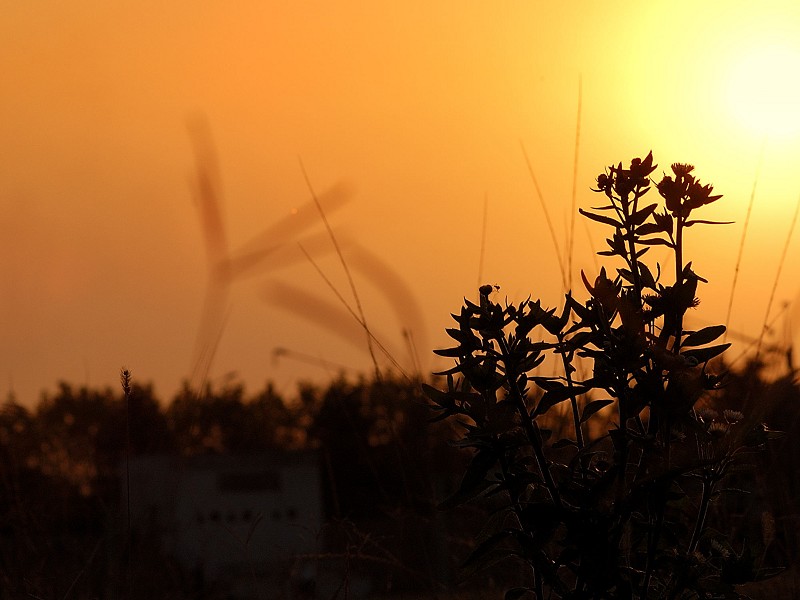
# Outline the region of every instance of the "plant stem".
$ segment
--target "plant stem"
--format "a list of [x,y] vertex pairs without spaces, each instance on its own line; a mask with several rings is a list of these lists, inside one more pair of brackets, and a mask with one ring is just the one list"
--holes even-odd
[[[684,216],[679,213],[677,216],[675,248],[675,264],[676,272],[675,285],[676,297],[681,292],[684,284],[683,277],[683,247],[682,249],[683,236]],[[676,318],[673,348],[673,353],[679,354],[681,345],[682,329],[684,308],[677,304],[675,318]]]
[[501,350],[501,355],[506,371],[506,377],[511,395],[520,417],[521,422],[527,437],[533,448],[538,467],[551,497],[555,505],[561,508],[562,504],[559,491],[550,471],[548,462],[543,449],[543,442],[539,428],[528,412],[523,396],[518,387],[516,370],[511,358],[507,342],[504,335],[499,335],[497,340]]
[[[570,398],[572,407],[574,427],[576,439],[579,449],[583,449],[585,445],[580,419],[576,395],[574,392],[574,383],[571,374],[571,365],[567,359],[566,352],[562,351],[561,355],[568,387],[572,393]],[[565,339],[563,333],[558,333],[557,338],[562,349],[565,350]]]
[[706,520],[711,497],[713,490],[713,484],[711,480],[704,476],[703,483],[703,487],[700,506],[691,540],[690,541],[687,554],[691,555],[695,551]]

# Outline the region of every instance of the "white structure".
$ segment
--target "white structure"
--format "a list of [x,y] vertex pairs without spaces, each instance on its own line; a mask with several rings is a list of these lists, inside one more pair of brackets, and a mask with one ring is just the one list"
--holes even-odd
[[[267,452],[244,456],[200,456],[188,458],[165,456],[148,456],[131,459],[129,467],[131,519],[133,530],[155,532],[161,539],[167,552],[173,555],[187,568],[201,572],[207,581],[229,581],[234,584],[243,579],[270,579],[293,564],[298,555],[318,552],[318,536],[323,520],[319,468],[316,454],[311,452],[284,453]],[[124,463],[121,470],[123,507],[126,506],[126,479]],[[314,572],[302,574],[311,580]]]

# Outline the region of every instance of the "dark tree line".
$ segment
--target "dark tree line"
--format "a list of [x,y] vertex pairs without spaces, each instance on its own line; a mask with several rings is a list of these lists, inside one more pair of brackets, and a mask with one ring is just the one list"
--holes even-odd
[[[200,394],[185,387],[168,403],[161,402],[150,385],[134,385],[127,399],[121,389],[94,389],[61,383],[54,393],[46,393],[32,409],[9,400],[0,407],[0,591],[0,598],[33,595],[44,598],[63,596],[79,572],[78,586],[88,597],[107,594],[119,585],[120,566],[110,563],[125,560],[122,544],[121,476],[125,458],[158,453],[186,456],[206,454],[244,454],[268,450],[317,450],[320,462],[328,551],[344,553],[359,545],[361,554],[382,554],[376,563],[414,573],[414,585],[432,586],[445,572],[433,573],[417,551],[428,520],[434,518],[436,498],[452,486],[453,461],[462,460],[456,451],[448,451],[446,429],[427,425],[431,415],[417,384],[388,377],[380,381],[336,379],[325,387],[301,383],[294,398],[285,398],[270,385],[251,395],[238,382],[206,387]],[[159,577],[162,592],[187,586],[174,564]],[[363,548],[363,541],[380,529],[387,547]],[[157,574],[169,565],[165,557],[152,565]]]
[[[131,559],[152,577],[152,589],[141,579],[135,584],[140,592],[149,588],[147,597],[183,597],[193,582],[169,557],[125,547],[120,500],[120,470],[126,456],[167,453],[187,456],[211,453],[242,454],[265,450],[317,450],[320,461],[327,551],[351,560],[347,569],[377,571],[395,588],[439,589],[458,580],[459,568],[485,509],[475,505],[444,513],[435,506],[457,488],[469,454],[447,445],[456,436],[446,423],[429,423],[432,416],[418,384],[392,378],[353,381],[340,378],[326,386],[300,385],[292,398],[285,397],[269,385],[252,395],[236,382],[207,387],[200,395],[185,387],[169,403],[161,402],[150,385],[134,385],[127,402],[122,390],[78,387],[63,383],[29,409],[10,400],[0,406],[0,599],[23,597],[58,598],[81,598],[122,596],[124,564]],[[757,407],[761,421],[788,434],[759,459],[760,492],[742,500],[743,524],[766,514],[775,521],[777,541],[772,551],[795,556],[800,472],[800,390],[795,373],[768,383],[760,375],[759,366],[751,364],[739,372],[730,372],[719,403],[729,409]]]

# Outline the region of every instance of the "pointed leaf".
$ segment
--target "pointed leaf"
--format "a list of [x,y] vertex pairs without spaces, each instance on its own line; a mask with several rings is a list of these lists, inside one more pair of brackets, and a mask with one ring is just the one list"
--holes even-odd
[[579,209],[580,213],[588,218],[597,222],[605,224],[617,228],[621,227],[621,223],[612,218],[597,214],[588,212],[583,209]]
[[[485,565],[488,558],[492,563],[497,561],[496,551],[499,545],[509,539],[513,539],[513,532],[509,530],[503,530],[490,536],[477,546],[470,554],[461,567],[466,568],[475,565]],[[503,548],[501,555],[507,558],[510,554],[509,549]]]
[[486,476],[490,470],[497,463],[497,454],[491,449],[485,448],[481,448],[475,455],[467,468],[457,492],[440,504],[440,508],[451,508],[459,505],[475,496],[495,483],[486,480]]
[[433,353],[439,356],[446,357],[460,357],[465,355],[468,352],[461,347],[455,347],[451,348],[441,349],[434,349]]
[[517,587],[508,590],[505,594],[504,600],[517,600],[525,595],[529,593],[534,593],[533,589],[525,587]]
[[643,286],[647,288],[654,289],[656,284],[655,280],[650,270],[645,263],[639,263],[640,280]]
[[722,335],[726,331],[726,327],[723,325],[717,325],[715,326],[710,326],[688,334],[682,342],[682,346],[701,346],[712,342]]
[[553,443],[551,447],[554,449],[558,449],[570,446],[574,447],[578,447],[577,442],[571,439],[567,438],[562,438]]
[[687,357],[695,358],[698,363],[704,363],[719,355],[727,349],[732,344],[728,343],[719,345],[689,350],[681,353],[682,356]]
[[653,245],[664,245],[670,247],[675,247],[672,243],[667,240],[662,239],[658,238],[653,238],[649,239],[642,239],[638,240],[638,244]]
[[717,224],[721,225],[724,224],[732,224],[735,222],[724,222],[705,220],[691,220],[684,222],[684,226],[688,228],[695,224]]
[[546,391],[537,405],[534,415],[543,414],[553,406],[568,399],[578,396],[588,391],[590,388],[579,385],[573,385],[571,388],[562,384],[561,388]]
[[531,378],[541,389],[546,391],[562,389],[566,386],[561,379],[552,377],[535,376]]
[[582,415],[580,421],[582,423],[586,422],[590,417],[605,407],[613,403],[613,400],[607,399],[602,400],[597,400],[590,402],[584,407]]
[[461,364],[457,364],[451,368],[443,371],[434,372],[434,375],[442,375],[451,376],[454,374],[463,372],[463,367]]
[[645,223],[636,228],[636,232],[639,236],[648,235],[664,231],[663,227],[656,223]]
[[447,397],[446,393],[426,383],[422,383],[423,393],[431,400],[439,404]]
[[658,205],[654,203],[643,208],[631,215],[630,222],[634,225],[640,225],[653,213],[657,206]]

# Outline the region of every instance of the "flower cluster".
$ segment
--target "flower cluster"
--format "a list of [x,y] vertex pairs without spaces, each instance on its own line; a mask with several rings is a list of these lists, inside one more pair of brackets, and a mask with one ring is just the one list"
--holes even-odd
[[623,201],[627,201],[631,193],[641,197],[650,184],[649,175],[658,167],[653,162],[652,151],[644,159],[636,158],[632,160],[628,169],[624,169],[621,162],[616,166],[610,166],[605,173],[600,174],[597,178],[597,184],[598,188],[593,191],[604,192],[610,199],[614,194]]
[[667,208],[674,216],[687,217],[692,210],[720,199],[722,195],[712,195],[713,186],[709,184],[703,186],[691,173],[694,168],[691,164],[674,163],[672,167],[674,178],[666,174],[656,187],[660,194],[665,200]]

